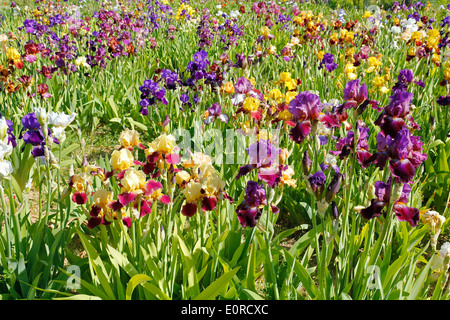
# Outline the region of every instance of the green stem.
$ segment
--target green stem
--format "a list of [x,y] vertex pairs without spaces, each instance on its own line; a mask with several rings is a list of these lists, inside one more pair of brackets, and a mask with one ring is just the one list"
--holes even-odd
[[4,214],[7,242],[7,255],[10,259],[12,257],[11,240],[11,230],[9,220],[9,216],[7,213],[6,207],[4,190],[0,179],[0,194],[2,207],[2,211]]
[[19,217],[18,213],[15,212],[15,206],[14,195],[13,190],[12,183],[10,180],[9,184],[10,206],[10,215],[14,225],[15,244],[16,254],[18,258],[19,253],[22,252],[21,234],[21,230],[20,226]]

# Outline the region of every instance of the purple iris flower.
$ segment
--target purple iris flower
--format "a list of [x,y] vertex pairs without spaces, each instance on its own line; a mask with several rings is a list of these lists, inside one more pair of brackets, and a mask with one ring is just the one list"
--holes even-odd
[[399,71],[398,80],[398,82],[394,85],[392,89],[394,93],[398,91],[407,91],[409,84],[413,82],[417,85],[421,87],[424,87],[425,85],[422,80],[417,81],[413,81],[413,75],[412,71],[408,69],[404,69]]
[[326,182],[326,178],[325,174],[321,171],[317,171],[314,175],[310,175],[308,179],[311,188],[315,195],[317,199],[321,199],[324,188]]
[[245,196],[244,198],[247,203],[252,206],[262,206],[267,205],[266,193],[263,184],[259,185],[257,182],[253,181],[248,181],[247,186],[245,190]]
[[186,94],[182,94],[180,97],[180,99],[183,104],[187,104],[189,101],[189,96]]
[[36,130],[41,128],[41,126],[34,112],[33,112],[24,116],[21,121],[24,128],[25,129],[32,130]]
[[[8,144],[11,144],[14,149],[17,145],[16,138],[14,134],[13,133],[13,122],[7,119],[6,120],[7,129],[6,133],[8,136]],[[3,117],[2,113],[0,111],[0,119],[4,118]]]
[[246,55],[242,53],[240,54],[236,54],[236,63],[232,64],[229,65],[232,67],[244,69],[246,69],[248,65],[248,59]]
[[179,80],[179,77],[177,72],[173,72],[167,69],[163,69],[161,73],[161,78],[165,79],[165,83],[166,83],[168,89],[172,89],[172,90],[176,88],[176,85]]
[[25,28],[27,33],[29,33],[34,34],[37,30],[39,25],[35,20],[29,19],[25,19],[23,23],[23,26],[18,28],[19,31]]
[[205,69],[210,63],[207,59],[208,54],[206,51],[202,50],[196,53],[195,53],[193,57],[193,61],[190,61],[188,64],[187,69],[192,72],[194,71],[201,70]]
[[155,104],[156,100],[161,101],[165,105],[169,104],[165,97],[166,92],[164,88],[160,87],[158,83],[151,80],[145,80],[143,85],[138,88],[141,92],[141,99],[139,103],[141,107],[140,112],[144,115],[148,115],[148,107]]
[[235,92],[237,94],[246,94],[252,90],[252,86],[250,81],[246,78],[244,77],[238,78],[234,86]]
[[356,144],[356,151],[355,148],[355,143],[354,141],[355,135],[353,131],[348,131],[346,138],[339,138],[336,144],[336,151],[331,150],[330,153],[338,157],[342,160],[351,154],[351,152],[356,152],[357,159],[362,168],[367,168],[370,164],[369,160],[373,155],[368,151],[369,147],[367,140],[369,136],[369,129],[360,119],[357,123],[357,129],[359,133],[359,138]]
[[[32,154],[34,158],[44,155],[44,145],[46,144],[45,137],[40,124],[34,112],[33,112],[24,116],[21,121],[23,126],[20,133],[19,139],[23,139],[26,146],[28,144],[33,146]],[[58,144],[59,142],[54,136],[53,138],[50,128],[48,128],[48,137],[53,139],[54,142]],[[23,152],[25,147],[24,145],[21,151]]]
[[254,169],[257,169],[259,179],[267,183],[270,188],[273,188],[278,185],[281,180],[282,172],[285,168],[278,163],[278,158],[282,150],[271,144],[269,140],[262,139],[250,145],[247,151],[249,155],[249,162],[251,163],[240,167],[236,180],[247,174]]
[[330,53],[326,53],[320,63],[318,69],[322,69],[324,65],[329,73],[335,70],[338,66],[334,61],[334,55]]
[[319,114],[322,108],[320,97],[315,94],[311,93],[308,91],[303,91],[297,95],[294,99],[289,102],[289,111],[295,119],[300,120],[316,120],[319,116]]
[[441,96],[436,100],[439,105],[444,106],[449,106],[450,104],[450,95],[446,95],[448,96]]
[[257,168],[270,166],[276,163],[281,152],[281,149],[278,148],[270,143],[270,141],[262,139],[257,142],[252,144],[251,144],[247,150],[249,155],[249,160],[250,164],[256,165]]
[[30,144],[33,146],[40,146],[45,140],[44,134],[43,133],[41,129],[37,129],[39,130],[29,130],[24,133],[21,137],[24,140],[25,144]]
[[350,80],[350,81],[346,83],[344,90],[344,94],[343,99],[347,101],[344,106],[344,109],[353,108],[357,107],[365,101],[368,97],[367,85],[364,82],[361,86],[360,79]]
[[193,57],[193,61],[190,61],[187,66],[186,70],[190,71],[190,76],[186,81],[186,85],[189,86],[195,86],[196,81],[200,80],[207,77],[208,73],[207,74],[206,67],[211,64],[210,63],[207,59],[207,57],[208,53],[206,51],[202,50],[196,53],[195,53]]
[[229,117],[227,114],[223,114],[222,111],[221,107],[218,103],[214,103],[211,107],[207,109],[208,113],[208,116],[203,122],[208,125],[209,124],[216,118],[218,118],[223,122],[228,123],[229,119]]
[[412,18],[416,20],[417,21],[421,20],[420,19],[420,14],[417,12],[412,13],[414,14],[409,14],[408,17],[408,19]]
[[354,132],[350,130],[345,138],[339,138],[336,144],[336,146],[337,152],[332,150],[329,152],[338,157],[342,160],[349,156],[351,152],[354,147]]
[[[330,165],[327,164],[323,162],[319,164],[320,168],[320,169],[324,172],[330,168]],[[340,173],[340,168],[336,165],[332,164],[334,165],[331,165],[331,167],[334,171],[336,173]]]
[[49,20],[50,24],[50,27],[52,27],[57,24],[62,24],[64,22],[64,18],[63,16],[58,14],[59,15],[56,15],[52,17],[51,16]]
[[408,69],[403,69],[405,70],[400,70],[399,73],[398,78],[398,82],[409,84],[410,83],[413,81],[413,75],[412,71]]
[[391,159],[389,164],[392,173],[398,182],[407,183],[413,179],[413,178],[419,165],[427,159],[427,155],[421,153],[422,149],[422,144],[420,141],[419,137],[411,136],[409,129],[405,128],[398,132],[394,139],[387,139],[387,152]]
[[195,105],[196,103],[196,105],[200,102],[200,98],[199,98],[198,94],[194,94],[193,101]]

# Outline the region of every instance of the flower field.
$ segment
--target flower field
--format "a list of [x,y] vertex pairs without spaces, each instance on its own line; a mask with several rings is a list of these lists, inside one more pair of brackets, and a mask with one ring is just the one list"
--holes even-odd
[[420,2],[369,1],[119,0],[2,0],[0,10],[0,300],[42,299],[77,300],[450,300],[450,232],[450,5],[442,1]]

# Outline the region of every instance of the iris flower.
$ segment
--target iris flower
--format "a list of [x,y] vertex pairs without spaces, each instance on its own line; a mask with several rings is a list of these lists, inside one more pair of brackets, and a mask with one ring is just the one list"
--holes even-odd
[[267,204],[267,200],[265,190],[262,184],[260,185],[256,182],[251,180],[247,182],[247,186],[245,192],[244,200],[237,206],[236,211],[239,222],[243,227],[255,227],[262,213],[261,209]]
[[222,113],[222,109],[220,105],[218,103],[214,103],[211,107],[207,109],[207,117],[205,118],[203,122],[208,125],[209,124],[216,118],[217,118],[223,122],[228,123],[229,119],[228,115]]

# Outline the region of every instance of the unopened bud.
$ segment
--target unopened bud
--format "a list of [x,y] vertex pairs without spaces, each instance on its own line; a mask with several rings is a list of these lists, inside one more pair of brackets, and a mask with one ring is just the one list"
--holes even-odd
[[310,159],[307,151],[305,151],[303,157],[302,162],[303,174],[306,176],[308,176],[311,170],[311,167],[312,163],[311,159]]
[[391,201],[394,202],[396,201],[401,197],[403,189],[403,183],[393,183],[394,188],[393,189],[392,193],[392,197]]
[[430,125],[430,131],[432,132],[436,129],[435,118],[432,116],[431,115],[429,119]]
[[3,116],[1,119],[0,117],[0,140],[2,140],[6,137],[7,133],[8,126],[7,125],[6,120]]
[[330,203],[338,192],[340,188],[340,184],[342,179],[343,174],[336,172],[326,191],[325,197],[327,202]]
[[[37,108],[36,108],[34,112],[36,116],[37,119],[42,126],[46,126],[48,117],[45,109],[41,107]],[[45,132],[44,133],[45,135]]]
[[57,160],[53,153],[50,150],[49,152],[49,163],[54,167],[58,169],[60,168]]
[[317,203],[317,209],[320,217],[323,219],[327,210],[329,206],[329,205],[324,199],[318,202]]
[[339,211],[338,209],[335,201],[332,201],[331,204],[331,215],[333,219],[338,219],[339,217]]

